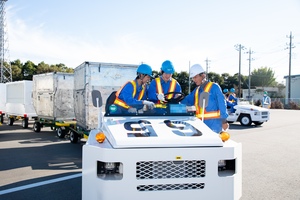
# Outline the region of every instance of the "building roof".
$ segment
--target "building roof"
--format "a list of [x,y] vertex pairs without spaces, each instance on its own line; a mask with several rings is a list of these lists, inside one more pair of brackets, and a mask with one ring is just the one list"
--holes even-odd
[[[300,74],[296,75],[291,75],[291,78],[295,78],[300,77]],[[290,76],[284,76],[284,78],[288,78]]]

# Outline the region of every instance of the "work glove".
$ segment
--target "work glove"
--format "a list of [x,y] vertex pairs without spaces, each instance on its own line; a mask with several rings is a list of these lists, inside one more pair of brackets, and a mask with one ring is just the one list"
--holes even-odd
[[128,111],[130,113],[137,113],[137,109],[135,108],[129,108]]
[[154,108],[155,104],[154,103],[150,101],[144,100],[143,103],[145,105],[150,109],[152,110]]
[[158,101],[159,100],[165,102],[165,98],[163,93],[159,94],[157,94]]

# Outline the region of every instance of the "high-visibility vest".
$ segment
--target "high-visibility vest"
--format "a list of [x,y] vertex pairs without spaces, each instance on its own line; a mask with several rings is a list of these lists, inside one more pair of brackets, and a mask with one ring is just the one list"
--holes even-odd
[[[130,106],[126,104],[123,100],[119,99],[119,95],[122,90],[127,83],[131,83],[133,86],[133,92],[132,97],[134,98],[136,94],[137,89],[136,82],[133,80],[128,82],[120,88],[116,93],[116,100],[115,98],[114,104],[118,105],[124,108],[129,109],[130,107]],[[144,95],[145,91],[145,88],[143,84],[142,89],[139,95],[137,100],[141,100]]]
[[[162,87],[160,77],[156,77],[158,78],[155,78],[156,84],[156,89],[158,94],[162,94],[164,93]],[[176,80],[172,78],[168,92],[168,93],[173,92],[175,91],[176,87]],[[167,99],[171,99],[174,95],[175,94],[169,94],[167,97]]]
[[[206,109],[199,106],[199,91],[200,87],[199,86],[196,90],[194,98],[195,98],[196,116],[197,117],[201,119],[202,118],[203,108],[204,110],[204,117],[203,115],[204,120],[209,119],[221,118],[220,117],[220,110],[214,111],[206,111]],[[204,92],[205,92],[209,93],[213,84],[213,82],[208,82],[204,88]]]

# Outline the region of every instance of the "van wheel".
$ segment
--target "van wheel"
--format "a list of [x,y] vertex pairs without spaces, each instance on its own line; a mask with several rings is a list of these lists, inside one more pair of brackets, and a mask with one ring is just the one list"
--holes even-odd
[[64,138],[66,134],[66,130],[63,130],[62,127],[58,127],[56,131],[57,136],[60,138]]
[[242,117],[241,115],[240,121],[241,125],[246,126],[250,126],[252,122],[251,117],[248,115],[243,115]]
[[71,143],[77,143],[79,138],[78,133],[77,133],[74,131],[70,130],[70,135],[69,136]]
[[24,128],[28,128],[28,118],[24,118],[22,121],[22,127]]
[[11,126],[12,126],[14,122],[14,118],[9,117],[8,120],[8,125]]
[[33,128],[34,130],[34,132],[40,132],[41,130],[41,126],[40,122],[34,122]]

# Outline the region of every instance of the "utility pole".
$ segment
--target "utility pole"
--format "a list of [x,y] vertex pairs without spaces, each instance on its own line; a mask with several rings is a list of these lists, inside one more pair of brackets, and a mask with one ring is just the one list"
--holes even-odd
[[251,49],[250,47],[248,52],[245,52],[249,54],[249,60],[248,58],[249,62],[249,69],[248,84],[248,98],[250,98],[250,94],[251,84],[251,61],[255,59],[251,58],[251,54],[255,52],[251,51]]
[[207,57],[205,61],[206,63],[206,76],[207,80],[209,80],[208,75],[208,68],[209,68],[208,64],[210,61],[210,59],[209,61]]
[[293,37],[292,36],[292,32],[290,32],[290,36],[285,36],[290,39],[289,45],[290,46],[285,49],[289,49],[289,69],[288,84],[288,99],[290,102],[291,94],[291,62],[292,48],[296,47],[294,45],[293,47],[292,41]]
[[236,44],[235,47],[237,51],[238,49],[239,53],[239,78],[238,83],[239,81],[238,92],[238,98],[242,97],[241,96],[241,51],[246,49],[245,47],[240,44]]
[[0,63],[0,83],[12,82],[12,73],[11,68],[8,51],[8,41],[6,32],[5,13],[5,2],[8,0],[0,0]]

